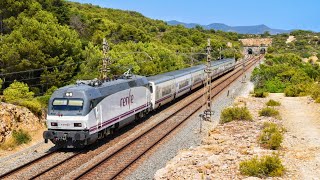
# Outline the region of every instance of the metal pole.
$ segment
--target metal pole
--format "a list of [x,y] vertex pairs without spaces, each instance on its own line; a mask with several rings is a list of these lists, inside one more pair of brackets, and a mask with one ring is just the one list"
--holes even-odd
[[103,63],[101,71],[101,78],[104,80],[108,79],[107,78],[107,76],[110,71],[110,67],[111,63],[110,59],[107,55],[107,54],[109,50],[109,46],[105,38],[103,40],[103,55],[104,55],[103,59]]
[[210,39],[208,39],[207,49],[207,62],[205,71],[207,75],[206,86],[205,91],[206,89],[206,108],[204,112],[204,119],[211,122],[213,113],[211,105],[211,96],[212,98],[211,91],[211,72],[212,74],[211,65],[211,53],[210,55],[211,48]]

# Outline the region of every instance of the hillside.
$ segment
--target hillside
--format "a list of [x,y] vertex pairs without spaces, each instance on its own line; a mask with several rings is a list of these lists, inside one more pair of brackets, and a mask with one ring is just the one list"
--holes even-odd
[[102,39],[106,38],[110,46],[109,56],[112,58],[111,73],[118,76],[132,67],[134,73],[142,75],[151,75],[187,67],[193,65],[193,59],[200,61],[205,59],[203,54],[190,55],[185,53],[196,52],[204,52],[208,38],[212,38],[213,58],[218,57],[218,49],[222,46],[225,57],[232,57],[235,49],[226,49],[227,42],[232,42],[237,51],[236,56],[240,58],[240,45],[238,41],[238,35],[234,33],[215,32],[201,29],[168,26],[166,22],[147,18],[138,12],[126,11],[100,7],[88,4],[83,4],[58,0],[31,0],[12,3],[8,0],[0,1],[0,12],[3,19],[3,34],[0,38],[0,65],[0,78],[5,80],[3,89],[15,80],[27,83],[35,94],[40,95],[52,86],[60,87],[78,79],[90,79],[99,77],[99,72],[102,56]]
[[207,25],[202,25],[194,23],[185,23],[173,20],[166,22],[170,25],[182,25],[188,28],[195,28],[196,26],[200,26],[207,30],[213,29],[216,30],[220,30],[226,32],[235,32],[241,34],[262,34],[266,32],[267,31],[272,35],[284,33],[290,33],[291,31],[292,30],[273,29],[263,24],[259,25],[251,26],[229,26],[225,24],[221,23],[214,23]]
[[[120,75],[131,68],[133,73],[148,76],[191,66],[205,60],[205,50],[208,38],[212,39],[211,43],[213,48],[212,57],[217,59],[220,46],[224,49],[223,53],[225,57],[240,57],[240,45],[237,34],[233,33],[214,32],[201,29],[190,29],[183,27],[172,27],[161,21],[148,18],[137,12],[119,10],[99,7],[94,5],[69,2],[62,0],[35,0],[19,1],[1,0],[0,5],[0,18],[1,22],[0,37],[0,101],[11,107],[26,107],[37,115],[45,115],[43,109],[47,109],[48,100],[53,91],[59,87],[72,83],[78,79],[88,79],[99,78],[103,55],[102,50],[102,42],[105,37],[111,49],[107,54],[111,59],[111,71],[109,75]],[[2,115],[0,113],[0,121],[6,120],[0,130],[0,145],[7,146],[4,140],[9,139],[13,132],[18,131],[23,124],[36,124],[28,122],[35,118],[27,116],[28,120],[20,119],[26,115],[15,117],[10,110],[3,108]],[[227,42],[233,42],[233,48],[227,48]],[[191,52],[199,54],[189,54]],[[39,122],[39,126],[43,123]]]

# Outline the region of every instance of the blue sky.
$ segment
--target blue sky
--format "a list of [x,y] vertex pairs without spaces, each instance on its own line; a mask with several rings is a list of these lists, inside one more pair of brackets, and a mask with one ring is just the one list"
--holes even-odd
[[303,29],[316,31],[320,32],[320,0],[268,0],[264,1],[252,0],[195,0],[191,1],[185,0],[71,0],[83,3],[89,3],[103,7],[135,11],[139,12],[148,17],[167,21],[170,20],[176,20],[189,23],[198,23],[204,25],[212,23],[222,23],[233,26],[246,25],[253,25],[264,24],[272,28],[283,29]]

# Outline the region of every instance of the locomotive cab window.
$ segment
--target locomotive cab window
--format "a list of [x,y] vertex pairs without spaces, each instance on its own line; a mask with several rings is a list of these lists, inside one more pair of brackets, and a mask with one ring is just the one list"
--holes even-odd
[[153,86],[151,85],[149,85],[150,93],[153,93]]
[[70,99],[62,98],[60,99],[54,99],[52,105],[52,110],[70,111],[81,111],[83,109],[83,105],[84,101],[81,99]]

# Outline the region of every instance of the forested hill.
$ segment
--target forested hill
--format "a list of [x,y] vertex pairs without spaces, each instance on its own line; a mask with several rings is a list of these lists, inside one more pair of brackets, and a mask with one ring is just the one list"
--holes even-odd
[[170,25],[182,25],[188,28],[193,28],[197,26],[200,26],[207,30],[212,29],[219,30],[227,32],[236,32],[242,34],[262,34],[266,32],[268,32],[273,35],[277,34],[288,33],[289,33],[294,30],[273,29],[263,24],[259,25],[247,26],[231,26],[221,23],[212,23],[208,25],[202,25],[194,23],[185,23],[173,20],[166,22]]
[[[238,38],[238,34],[210,31],[199,28],[188,29],[182,26],[168,26],[164,21],[149,19],[136,12],[118,10],[60,0],[24,0],[20,1],[0,0],[0,9],[1,30],[0,43],[0,78],[5,81],[4,88],[15,80],[27,83],[36,94],[41,93],[52,86],[62,86],[76,79],[91,79],[99,76],[99,68],[102,56],[102,39],[106,38],[111,48],[109,54],[113,61],[111,69],[113,74],[120,74],[132,67],[135,74],[150,75],[174,70],[192,65],[192,61],[204,59],[204,55],[190,55],[185,53],[196,52],[205,52],[207,38],[211,38],[213,47],[213,56],[218,57],[218,47],[226,48],[227,42],[231,42],[238,51],[236,55],[240,57]],[[234,50],[229,48],[224,51],[225,56],[233,56]]]

